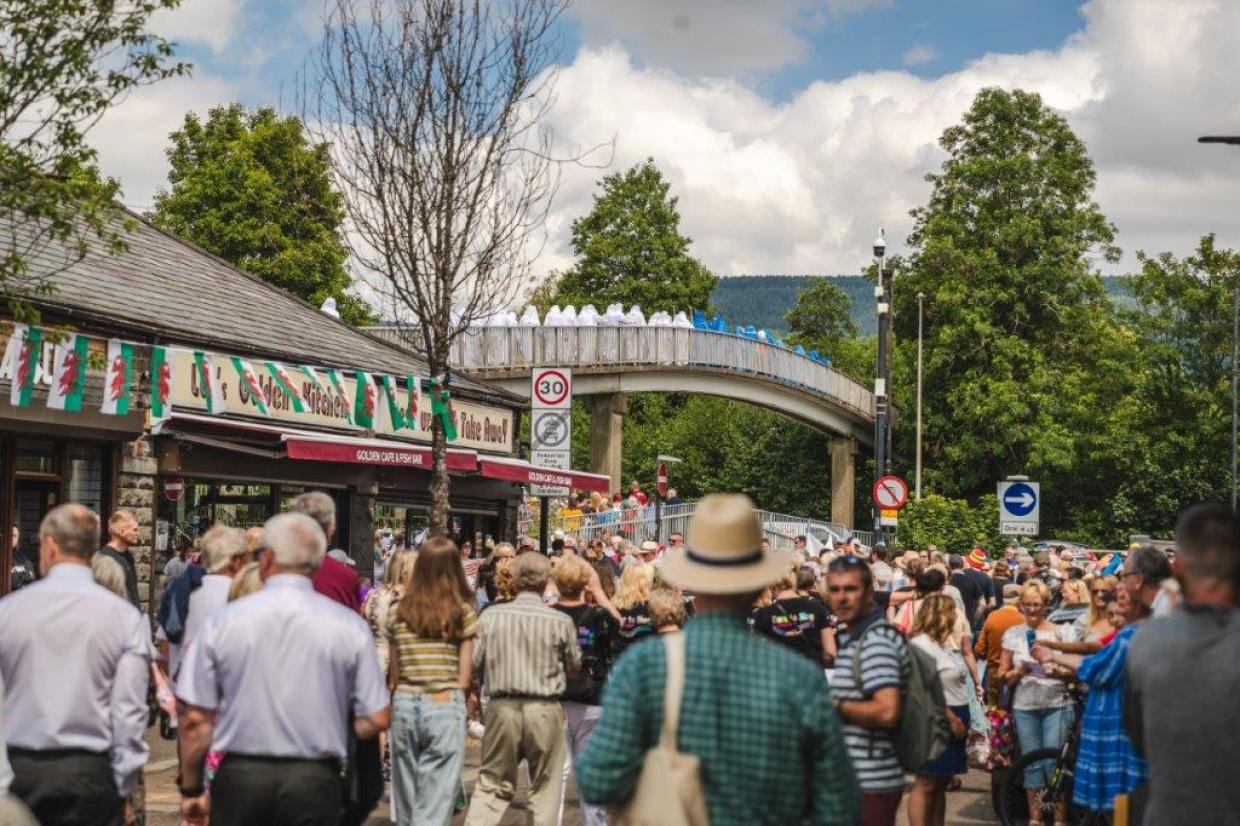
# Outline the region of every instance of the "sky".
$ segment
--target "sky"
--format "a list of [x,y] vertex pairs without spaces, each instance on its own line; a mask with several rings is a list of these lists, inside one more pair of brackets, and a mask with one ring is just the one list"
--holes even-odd
[[[599,177],[651,157],[671,182],[694,253],[716,274],[856,274],[868,261],[871,240],[885,227],[890,253],[901,253],[912,222],[908,211],[928,199],[926,176],[945,158],[936,141],[986,85],[1037,91],[1083,137],[1098,169],[1097,201],[1117,229],[1124,258],[1105,272],[1134,270],[1137,251],[1188,253],[1202,234],[1214,231],[1227,246],[1240,246],[1240,147],[1197,145],[1198,134],[1240,134],[1240,86],[1234,82],[1234,55],[1240,52],[1240,3],[1231,0],[576,0],[563,23],[555,102],[546,122],[565,153],[615,141],[609,168],[567,167],[547,224],[550,236],[535,266],[540,273],[571,266],[570,222],[589,210]],[[167,176],[166,139],[187,114],[233,101],[293,111],[298,72],[321,32],[322,0],[186,0],[177,10],[159,14],[152,28],[178,43],[178,55],[194,64],[193,75],[136,91],[106,116],[91,135],[105,173],[120,179],[126,204],[145,211]]]

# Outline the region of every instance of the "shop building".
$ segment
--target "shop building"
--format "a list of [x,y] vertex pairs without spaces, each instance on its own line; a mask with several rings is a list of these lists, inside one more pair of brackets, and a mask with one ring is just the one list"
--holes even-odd
[[[131,214],[126,252],[97,249],[67,267],[72,252],[42,243],[32,261],[32,272],[55,269],[52,292],[36,301],[42,312],[33,385],[23,398],[11,390],[29,334],[10,320],[0,323],[0,344],[7,356],[0,370],[0,529],[20,531],[17,546],[0,543],[0,570],[11,570],[15,560],[37,561],[37,526],[44,513],[59,502],[83,502],[105,517],[118,506],[134,510],[142,529],[142,544],[135,548],[142,597],[150,605],[156,563],[181,539],[193,539],[216,521],[243,527],[259,525],[305,489],[325,490],[336,499],[339,523],[335,544],[348,552],[363,577],[371,574],[373,532],[378,525],[412,534],[424,523],[429,504],[431,403],[426,366],[411,353],[367,335]],[[452,523],[459,536],[511,538],[524,485],[539,474],[518,458],[517,437],[524,400],[491,386],[456,376],[451,379],[452,415],[459,437],[449,445]],[[61,384],[54,341],[58,327],[89,337],[85,387],[77,412],[49,408],[49,392]],[[102,413],[110,345],[131,354],[124,403]],[[582,489],[606,485],[605,477],[566,472],[566,478]],[[168,368],[151,377],[151,359],[157,351]]]

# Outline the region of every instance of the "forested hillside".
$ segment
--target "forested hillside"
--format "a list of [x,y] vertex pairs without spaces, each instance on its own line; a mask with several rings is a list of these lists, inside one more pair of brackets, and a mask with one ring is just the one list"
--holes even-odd
[[[730,325],[744,324],[781,333],[789,331],[784,316],[796,304],[797,295],[814,280],[824,276],[802,275],[743,275],[720,278],[711,298],[713,307],[724,315]],[[834,275],[825,277],[846,292],[852,302],[852,317],[861,337],[874,336],[876,323],[872,283],[859,275]],[[1124,276],[1107,276],[1102,280],[1116,305],[1129,308],[1134,303]]]

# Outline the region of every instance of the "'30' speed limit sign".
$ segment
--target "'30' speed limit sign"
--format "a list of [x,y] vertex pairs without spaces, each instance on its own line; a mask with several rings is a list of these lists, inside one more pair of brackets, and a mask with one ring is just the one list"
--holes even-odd
[[571,407],[572,390],[571,385],[571,371],[563,368],[538,368],[533,371],[531,381],[531,406],[535,408],[566,409]]

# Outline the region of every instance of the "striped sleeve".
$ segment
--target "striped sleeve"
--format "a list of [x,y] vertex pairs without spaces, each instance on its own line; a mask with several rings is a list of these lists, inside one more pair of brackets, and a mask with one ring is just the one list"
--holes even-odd
[[478,617],[476,612],[466,604],[462,623],[462,629],[460,635],[460,641],[472,639],[478,636]]
[[866,635],[861,642],[861,691],[866,696],[871,696],[880,689],[890,687],[899,687],[902,683],[901,675],[904,656],[904,642],[899,638],[899,632],[893,628],[879,628]]

